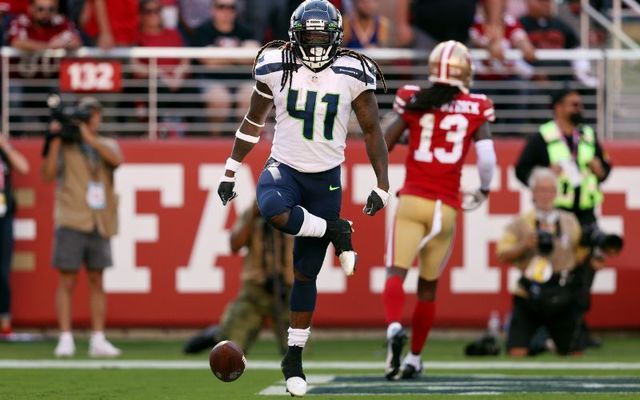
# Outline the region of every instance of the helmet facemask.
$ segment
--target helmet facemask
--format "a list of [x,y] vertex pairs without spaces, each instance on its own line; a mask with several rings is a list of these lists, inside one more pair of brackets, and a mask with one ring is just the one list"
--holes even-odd
[[294,12],[291,18],[291,23],[289,31],[289,36],[294,48],[296,56],[300,58],[304,65],[317,72],[327,67],[336,55],[343,38],[342,18],[338,10],[328,2],[313,0],[302,3]]

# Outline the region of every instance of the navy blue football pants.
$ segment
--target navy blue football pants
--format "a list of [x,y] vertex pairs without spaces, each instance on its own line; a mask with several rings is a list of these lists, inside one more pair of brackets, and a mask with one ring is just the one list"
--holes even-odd
[[[305,208],[308,212],[326,220],[338,220],[340,212],[342,191],[339,166],[323,172],[315,173],[303,173],[270,158],[260,176],[257,187],[257,200],[261,213],[267,220],[298,205]],[[294,244],[294,268],[308,278],[315,279],[320,271],[329,242],[326,238],[308,237],[296,237]]]

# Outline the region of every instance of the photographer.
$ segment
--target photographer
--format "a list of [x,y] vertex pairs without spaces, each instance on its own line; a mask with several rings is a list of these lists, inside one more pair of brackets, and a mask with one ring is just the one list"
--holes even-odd
[[227,339],[237,343],[246,354],[254,343],[266,319],[270,318],[279,350],[283,355],[287,349],[287,328],[289,324],[288,301],[293,279],[293,237],[282,233],[269,225],[261,215],[256,202],[254,205],[242,213],[231,230],[230,245],[232,252],[237,253],[246,247],[247,253],[244,258],[241,277],[242,283],[239,294],[226,308],[219,325],[212,325],[188,340],[183,349],[186,354],[194,354],[214,346],[221,341]]
[[533,336],[540,327],[546,327],[557,348],[559,354],[566,355],[580,350],[574,340],[580,319],[573,305],[573,270],[584,256],[585,250],[580,246],[581,230],[579,223],[575,216],[569,212],[553,208],[557,185],[555,173],[547,168],[537,168],[531,175],[529,183],[533,196],[534,209],[518,217],[508,225],[497,247],[497,256],[501,262],[516,265],[523,274],[514,293],[512,316],[508,337],[507,350],[511,356],[524,356],[529,354],[529,345]]
[[55,204],[54,209],[55,237],[53,247],[53,265],[59,272],[59,282],[56,297],[60,335],[54,354],[58,357],[69,357],[75,355],[75,346],[71,330],[71,304],[73,291],[81,263],[86,266],[89,285],[92,334],[90,339],[89,356],[120,356],[120,350],[114,347],[104,336],[106,301],[103,285],[103,270],[112,265],[110,245],[110,238],[117,232],[117,201],[113,186],[113,172],[124,160],[115,140],[100,136],[98,132],[102,118],[102,107],[95,98],[85,97],[78,104],[75,110],[66,114],[58,114],[58,120],[51,121],[46,153],[41,172],[45,183],[56,179]]
[[[576,90],[564,89],[557,92],[552,96],[553,120],[541,125],[538,133],[530,136],[520,156],[516,166],[516,176],[526,186],[532,170],[537,167],[550,167],[558,177],[558,194],[555,200],[555,207],[574,213],[578,219],[584,233],[583,244],[593,249],[592,254],[599,258],[600,248],[597,242],[616,235],[603,235],[598,228],[595,209],[603,200],[603,194],[599,186],[610,174],[611,164],[591,127],[583,123],[583,105],[581,96]],[[577,305],[581,313],[586,313],[590,305],[590,289],[597,269],[593,266],[594,260],[591,256],[586,258],[583,265],[578,266],[576,273],[581,281],[581,290],[576,291]],[[582,335],[590,346],[597,345],[597,341],[589,337],[588,328],[582,322]],[[619,252],[622,246],[622,239],[617,237],[620,246],[616,249],[605,250],[610,255]]]

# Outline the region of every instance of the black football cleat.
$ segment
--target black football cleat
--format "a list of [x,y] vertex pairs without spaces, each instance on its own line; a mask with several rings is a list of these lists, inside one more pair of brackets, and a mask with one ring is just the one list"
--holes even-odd
[[328,238],[335,248],[336,254],[339,258],[343,270],[347,276],[351,276],[355,271],[357,260],[357,253],[354,251],[351,240],[351,235],[354,230],[353,229],[352,222],[344,219],[339,219],[334,221],[327,221],[327,227],[324,237]]
[[302,357],[301,357],[303,348],[296,346],[289,346],[287,351],[281,363],[281,369],[286,382],[286,392],[290,394],[293,397],[301,397],[305,395],[307,391],[307,386],[306,377],[303,371],[302,364]]
[[386,379],[391,380],[395,380],[399,378],[398,374],[400,370],[401,361],[400,360],[403,349],[408,339],[407,332],[401,327],[391,338],[387,339],[387,353],[385,375]]
[[195,354],[199,353],[204,350],[210,349],[222,340],[218,339],[219,333],[219,329],[217,325],[213,325],[208,327],[204,330],[200,332],[195,336],[191,337],[185,344],[183,350],[184,354]]
[[423,369],[422,363],[419,368],[418,368],[412,364],[406,363],[402,365],[402,367],[400,371],[400,379],[407,380],[409,380],[418,379],[422,373]]

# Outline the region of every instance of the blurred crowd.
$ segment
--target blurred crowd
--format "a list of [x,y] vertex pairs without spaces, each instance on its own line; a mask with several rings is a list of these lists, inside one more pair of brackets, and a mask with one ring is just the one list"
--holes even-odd
[[[430,49],[438,42],[453,39],[489,51],[492,59],[476,63],[476,81],[511,80],[515,82],[565,80],[567,76],[558,73],[558,66],[565,69],[587,89],[598,85],[587,61],[540,61],[535,59],[535,49],[571,49],[581,46],[577,33],[581,0],[331,0],[344,16],[344,47],[360,49],[376,47]],[[73,49],[82,46],[94,46],[104,49],[125,46],[179,47],[256,48],[271,40],[288,38],[289,17],[300,0],[0,0],[1,31],[5,45],[31,52],[49,49]],[[210,59],[192,60],[164,58],[158,60],[158,106],[163,109],[160,123],[172,126],[167,136],[184,136],[186,123],[209,123],[213,135],[225,133],[216,129],[223,122],[237,122],[235,111],[246,109],[252,88],[251,84],[237,81],[249,78],[249,66],[238,67],[236,60]],[[116,107],[134,111],[118,118],[126,122],[146,123],[149,118],[145,96],[146,86],[124,88],[124,92],[144,100],[119,102]],[[44,63],[51,63],[51,59],[35,58],[20,61],[19,72],[21,78],[56,77]],[[144,79],[149,77],[148,60],[136,59],[127,78]],[[590,46],[603,45],[606,39],[603,32],[591,29]],[[505,60],[505,49],[520,49],[525,57],[520,61]],[[603,0],[590,0],[593,6],[601,9],[609,5]],[[188,110],[205,109],[205,116],[196,118]],[[512,94],[532,95],[515,84]],[[17,90],[27,94],[37,88],[25,87]],[[27,118],[12,116],[14,121]]]

